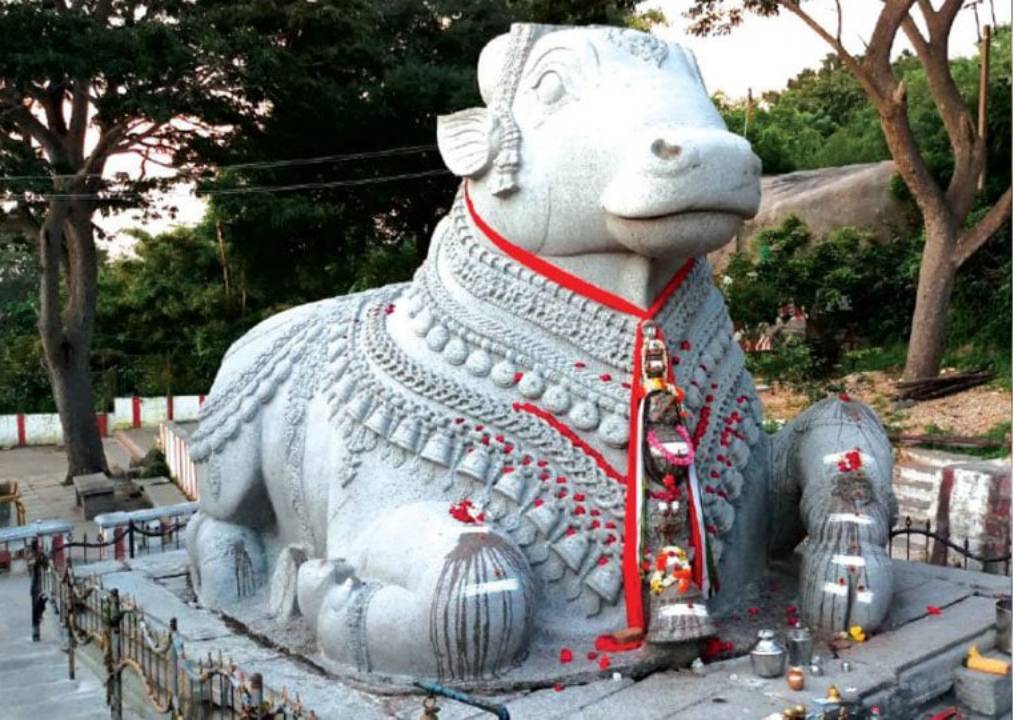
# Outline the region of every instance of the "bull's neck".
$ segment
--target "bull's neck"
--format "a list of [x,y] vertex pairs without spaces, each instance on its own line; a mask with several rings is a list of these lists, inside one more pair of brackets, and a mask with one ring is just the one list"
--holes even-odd
[[486,222],[473,205],[467,191],[466,185],[455,202],[464,205],[467,224],[473,236],[492,251],[509,256],[516,261],[548,279],[617,309],[638,315],[637,309],[647,310],[664,298],[667,287],[674,276],[687,262],[688,258],[676,257],[656,259],[630,252],[585,253],[578,255],[539,256],[514,244]]
[[[455,315],[488,317],[488,329],[530,327],[533,341],[544,333],[575,347],[575,357],[594,357],[617,369],[630,370],[633,345],[639,323],[650,316],[663,320],[678,310],[688,295],[699,295],[710,282],[706,263],[681,263],[678,270],[644,268],[644,275],[655,287],[642,293],[645,300],[635,304],[634,299],[593,282],[587,270],[541,258],[542,265],[519,261],[484,233],[459,197],[431,246],[426,266],[417,278],[418,289],[425,294],[445,293],[449,301],[438,309],[452,321]],[[587,265],[615,275],[627,274],[627,268],[613,256],[592,256]],[[559,271],[580,281],[575,289],[573,281],[560,282]]]

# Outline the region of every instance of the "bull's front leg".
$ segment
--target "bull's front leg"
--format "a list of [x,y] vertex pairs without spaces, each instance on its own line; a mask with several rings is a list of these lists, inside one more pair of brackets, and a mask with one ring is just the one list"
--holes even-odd
[[890,530],[896,518],[897,507],[892,488],[892,452],[886,433],[875,413],[865,405],[843,395],[818,402],[791,422],[775,437],[772,489],[783,497],[794,495],[800,498],[800,515],[807,534],[800,574],[800,600],[802,617],[810,626],[834,634],[858,624],[867,631],[877,629],[886,618],[893,592],[892,568],[886,550]]

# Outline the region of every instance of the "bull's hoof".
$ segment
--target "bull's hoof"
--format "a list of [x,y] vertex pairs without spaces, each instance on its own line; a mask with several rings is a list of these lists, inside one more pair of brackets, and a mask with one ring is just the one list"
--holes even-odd
[[259,533],[248,527],[214,519],[202,513],[197,513],[188,523],[186,531],[186,544],[190,560],[190,572],[192,585],[201,604],[212,609],[221,609],[252,596],[265,584],[266,559]]

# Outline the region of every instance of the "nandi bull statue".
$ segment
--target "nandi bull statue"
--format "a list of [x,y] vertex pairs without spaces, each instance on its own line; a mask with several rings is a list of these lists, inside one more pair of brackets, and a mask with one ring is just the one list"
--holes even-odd
[[896,510],[890,484],[892,457],[883,428],[870,409],[844,395],[819,402],[772,437],[761,431],[761,406],[704,255],[724,244],[758,207],[760,163],[745,140],[728,132],[711,103],[692,54],[644,33],[609,27],[570,28],[519,24],[485,46],[477,75],[485,106],[439,118],[438,144],[446,165],[464,181],[452,208],[435,232],[428,257],[411,282],[298,307],[265,321],[234,344],[222,364],[191,445],[200,477],[201,509],[187,530],[193,582],[203,604],[223,608],[237,601],[237,566],[269,594],[272,612],[303,617],[326,655],[359,671],[465,681],[494,677],[522,661],[533,638],[572,634],[609,638],[617,648],[692,640],[713,632],[712,618],[736,604],[773,555],[790,553],[804,537],[799,592],[803,621],[827,633],[881,624],[892,597],[892,575],[885,548]]

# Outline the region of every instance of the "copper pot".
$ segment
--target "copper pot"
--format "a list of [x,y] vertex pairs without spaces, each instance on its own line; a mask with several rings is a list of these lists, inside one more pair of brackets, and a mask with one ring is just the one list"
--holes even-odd
[[794,691],[799,691],[803,689],[805,684],[805,680],[803,671],[801,667],[790,667],[786,675],[787,684]]

